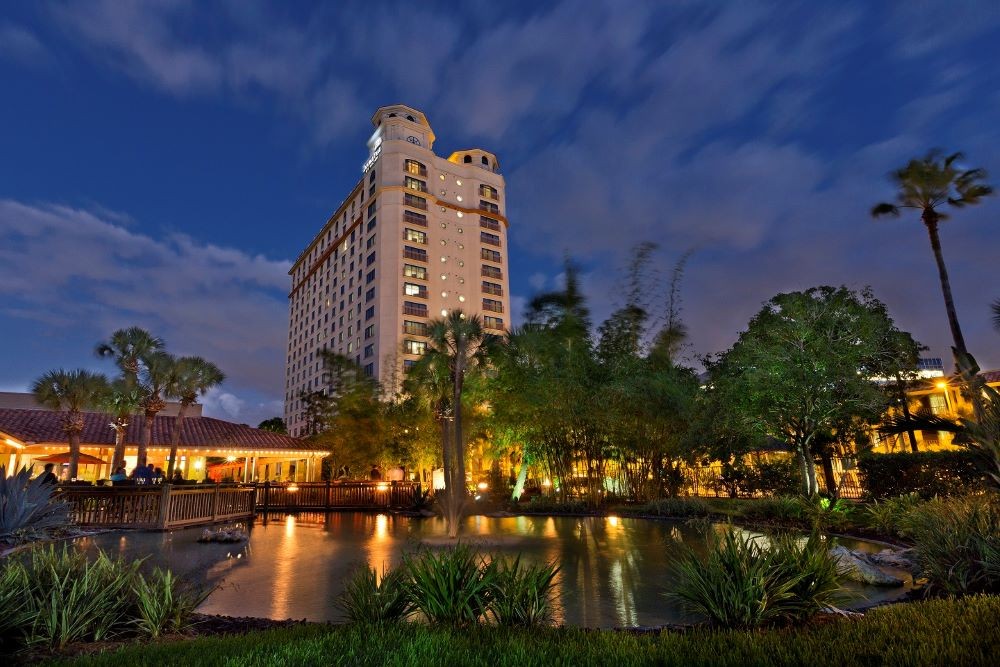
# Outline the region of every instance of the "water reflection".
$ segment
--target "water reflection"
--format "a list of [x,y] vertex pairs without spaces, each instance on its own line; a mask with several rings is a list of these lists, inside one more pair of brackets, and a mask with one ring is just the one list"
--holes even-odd
[[[148,557],[148,565],[168,566],[178,573],[209,585],[220,586],[200,609],[206,613],[340,621],[335,604],[347,578],[360,564],[380,569],[400,564],[403,554],[424,548],[423,539],[439,544],[446,531],[440,518],[420,519],[387,514],[345,512],[325,514],[272,515],[252,526],[248,544],[198,544],[201,528],[167,533],[106,534],[77,540],[78,547],[91,553],[100,548],[125,557]],[[680,609],[663,595],[670,583],[670,543],[681,542],[704,549],[704,537],[697,527],[674,522],[660,522],[614,517],[516,517],[494,518],[480,516],[467,518],[462,532],[470,541],[490,544],[490,551],[520,555],[528,563],[556,562],[561,568],[556,587],[556,623],[596,627],[663,624],[686,620]],[[901,594],[902,589],[856,591],[877,599]],[[845,540],[846,547],[871,551],[881,548],[877,546]]]

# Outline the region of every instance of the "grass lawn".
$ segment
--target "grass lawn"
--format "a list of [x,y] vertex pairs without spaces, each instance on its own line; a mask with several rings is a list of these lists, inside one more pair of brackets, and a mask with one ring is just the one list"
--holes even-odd
[[235,636],[198,638],[132,645],[110,652],[83,657],[66,664],[83,665],[376,665],[468,665],[499,666],[608,664],[620,667],[631,665],[798,665],[848,667],[854,665],[950,665],[955,666],[996,665],[1000,651],[1000,596],[902,604],[873,610],[861,618],[818,622],[804,628],[748,632],[703,630],[655,635],[564,629],[521,631],[484,627],[462,630],[435,629],[413,624],[375,628],[344,626],[304,626]]

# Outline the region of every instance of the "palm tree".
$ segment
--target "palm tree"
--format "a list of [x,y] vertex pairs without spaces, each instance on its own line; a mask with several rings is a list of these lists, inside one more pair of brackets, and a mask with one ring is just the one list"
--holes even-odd
[[174,471],[179,441],[187,409],[196,402],[198,396],[202,395],[225,380],[225,375],[216,365],[200,357],[182,357],[176,360],[167,390],[169,394],[180,400],[180,405],[173,426],[171,436],[171,446],[166,479],[171,479]]
[[138,383],[138,378],[141,368],[142,360],[149,354],[160,351],[164,348],[164,341],[152,335],[144,329],[135,326],[127,328],[116,330],[107,341],[98,344],[95,350],[96,356],[104,358],[113,358],[120,369],[126,382],[134,386]]
[[146,466],[147,451],[152,439],[152,431],[156,415],[163,410],[166,404],[164,399],[174,374],[175,358],[168,353],[157,350],[141,356],[141,370],[139,379],[142,396],[141,406],[144,417],[143,428],[137,454],[137,466]]
[[993,325],[996,330],[1000,333],[1000,298],[993,303],[991,307],[993,315],[992,314]]
[[892,173],[890,177],[898,189],[895,203],[884,202],[875,205],[870,212],[875,217],[888,216],[898,217],[902,209],[920,210],[921,220],[927,229],[938,270],[948,318],[954,343],[954,351],[959,371],[967,381],[971,381],[979,369],[968,352],[958,320],[939,237],[939,223],[950,216],[941,210],[945,206],[959,208],[980,203],[982,198],[993,194],[993,188],[984,183],[987,175],[983,169],[961,169],[956,164],[963,159],[962,153],[954,153],[945,157],[939,150],[932,150],[923,159],[913,159],[904,167]]
[[37,402],[52,410],[65,411],[63,429],[69,438],[70,458],[68,475],[71,480],[77,477],[80,451],[80,436],[84,428],[83,412],[95,406],[100,400],[102,395],[107,389],[107,381],[104,376],[84,369],[70,371],[60,370],[47,372],[32,384],[32,392]]
[[[456,309],[444,318],[432,322],[429,327],[427,350],[421,363],[437,371],[426,376],[439,387],[442,376],[446,377],[449,395],[442,392],[438,393],[442,405],[449,399],[453,424],[451,442],[444,445],[446,495],[449,502],[448,532],[450,537],[456,537],[462,505],[465,501],[465,443],[464,439],[462,398],[467,374],[485,365],[488,351],[495,337],[484,332],[481,319],[476,315],[468,316]],[[442,424],[443,430],[447,430],[446,424]]]
[[140,388],[123,378],[119,378],[111,383],[99,403],[99,408],[110,415],[111,421],[109,425],[115,432],[115,445],[111,467],[112,471],[125,464],[125,436],[131,419],[141,408],[143,395]]

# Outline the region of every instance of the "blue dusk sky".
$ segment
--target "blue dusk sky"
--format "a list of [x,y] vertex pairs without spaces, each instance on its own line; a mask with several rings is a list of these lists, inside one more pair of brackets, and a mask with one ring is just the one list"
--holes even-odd
[[[281,413],[289,265],[359,178],[375,108],[401,102],[425,111],[437,135],[437,154],[477,145],[498,153],[507,182],[513,321],[534,292],[558,287],[564,255],[578,259],[597,323],[620,302],[621,272],[634,245],[649,240],[659,244],[650,281],[651,309],[663,309],[666,279],[677,258],[692,249],[682,290],[692,358],[726,349],[761,303],[777,293],[822,284],[871,285],[901,326],[947,361],[951,341],[927,233],[915,217],[873,222],[870,205],[893,194],[885,174],[932,147],[964,151],[969,165],[984,167],[1000,180],[1000,4],[993,2],[595,2],[266,2],[257,0],[12,2],[0,8],[0,390],[24,390],[42,371],[61,366],[114,370],[92,356],[93,345],[116,327],[139,324],[164,337],[175,353],[202,355],[219,363],[230,379],[206,398],[206,413],[249,424]],[[1000,368],[1000,337],[990,326],[989,302],[1000,297],[1000,197],[944,222],[942,240],[968,345],[984,368]]]

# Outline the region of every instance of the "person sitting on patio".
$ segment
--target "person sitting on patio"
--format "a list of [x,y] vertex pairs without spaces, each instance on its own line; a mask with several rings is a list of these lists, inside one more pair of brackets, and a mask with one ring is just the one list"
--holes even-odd
[[128,477],[124,466],[119,466],[110,477],[110,480],[114,483],[119,483],[127,481]]
[[186,481],[182,474],[180,470],[175,470],[172,477],[170,481],[173,484],[184,484]]
[[382,479],[382,475],[377,466],[373,464],[370,474],[370,481],[379,481]]
[[40,477],[41,479],[41,483],[54,485],[58,484],[58,477],[53,473],[54,463],[47,463],[44,467],[44,471]]

